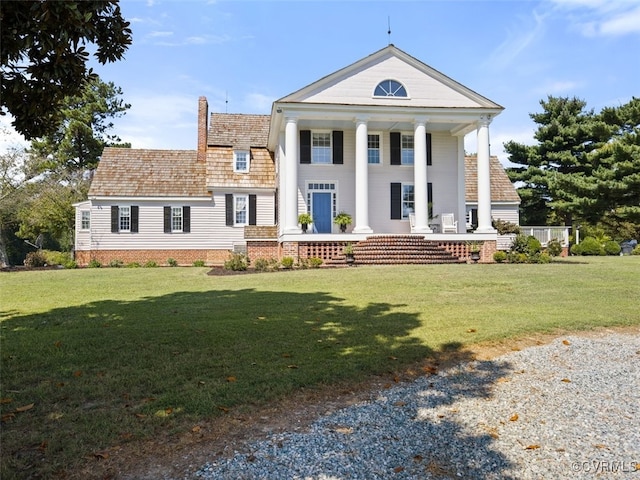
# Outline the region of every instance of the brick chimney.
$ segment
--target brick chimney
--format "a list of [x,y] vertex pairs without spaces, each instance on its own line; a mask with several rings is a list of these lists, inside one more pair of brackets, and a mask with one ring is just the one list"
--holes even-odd
[[206,163],[207,140],[208,124],[208,103],[206,97],[200,96],[198,103],[198,130],[197,153],[197,163]]

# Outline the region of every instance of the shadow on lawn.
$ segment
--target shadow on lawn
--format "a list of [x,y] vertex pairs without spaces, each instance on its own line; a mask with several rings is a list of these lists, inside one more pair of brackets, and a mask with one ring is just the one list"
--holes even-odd
[[[119,443],[149,437],[162,430],[169,431],[185,419],[204,419],[266,403],[303,389],[365,379],[368,375],[393,374],[427,359],[427,372],[440,362],[469,360],[469,354],[457,345],[448,345],[435,352],[410,333],[421,324],[416,313],[399,312],[396,305],[377,303],[358,308],[326,293],[287,293],[249,289],[199,292],[182,292],[130,302],[104,301],[54,310],[38,315],[15,316],[11,314],[1,323],[2,349],[2,405],[3,433],[2,478],[38,478],[69,473],[83,463],[96,461],[96,453]],[[507,464],[499,453],[490,451],[491,436],[467,438],[458,426],[452,425],[448,429],[435,431],[439,444],[446,448],[453,431],[457,442],[467,443],[495,460],[498,469]],[[488,396],[492,382],[504,373],[504,366],[483,377],[472,389],[456,388],[438,400],[447,405],[464,396]],[[457,453],[451,462],[465,462]],[[20,412],[20,408],[33,404],[31,408]],[[464,471],[473,473],[472,464]]]

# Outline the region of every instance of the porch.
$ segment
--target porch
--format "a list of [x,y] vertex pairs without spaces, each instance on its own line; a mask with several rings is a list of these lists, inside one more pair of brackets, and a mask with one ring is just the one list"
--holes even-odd
[[246,231],[246,250],[250,259],[270,257],[278,258],[291,257],[297,260],[312,258],[321,258],[325,265],[344,264],[344,246],[352,244],[357,264],[419,264],[464,263],[471,261],[470,244],[477,244],[480,248],[480,263],[493,263],[493,254],[496,250],[497,233],[478,233],[458,234],[452,233],[408,234],[364,234],[352,233],[330,234],[285,234],[275,238],[251,238],[251,232]]

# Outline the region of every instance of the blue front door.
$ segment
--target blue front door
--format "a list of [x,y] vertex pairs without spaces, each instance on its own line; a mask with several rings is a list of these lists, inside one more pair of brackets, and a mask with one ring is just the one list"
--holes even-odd
[[318,233],[331,233],[331,228],[332,224],[331,220],[331,193],[320,193],[314,192],[312,195],[312,215],[314,227],[314,231]]

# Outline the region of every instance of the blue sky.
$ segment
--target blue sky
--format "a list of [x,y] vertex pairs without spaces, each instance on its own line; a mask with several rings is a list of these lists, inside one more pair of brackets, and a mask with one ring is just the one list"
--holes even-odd
[[[132,23],[133,43],[122,62],[93,66],[104,81],[112,81],[123,89],[125,101],[133,105],[124,118],[116,120],[116,132],[135,148],[195,149],[196,142],[197,97],[207,96],[211,112],[248,113],[270,113],[271,103],[392,43],[414,57],[505,107],[505,111],[491,123],[491,151],[506,161],[501,144],[509,139],[532,144],[535,127],[528,113],[540,111],[539,101],[548,95],[575,96],[586,100],[589,107],[599,111],[602,107],[618,105],[640,95],[640,0],[436,1],[198,1],[125,0],[120,2],[123,16]],[[467,150],[475,151],[474,133],[467,136]],[[386,34],[390,21],[391,35]]]

